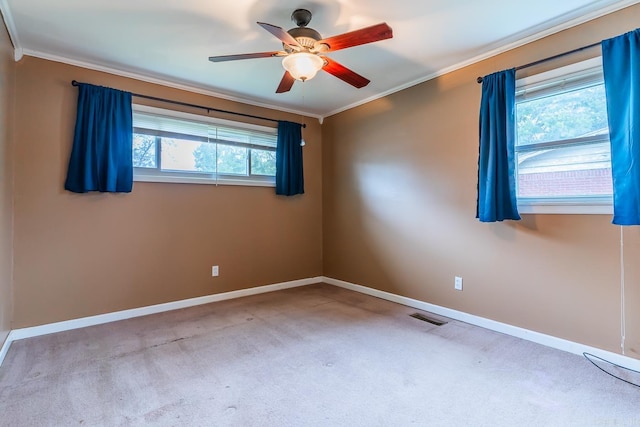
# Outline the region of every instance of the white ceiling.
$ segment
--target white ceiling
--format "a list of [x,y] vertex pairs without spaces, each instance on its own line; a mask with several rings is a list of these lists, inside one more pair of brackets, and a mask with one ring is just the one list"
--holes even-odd
[[[0,0],[0,7],[16,49],[16,58],[24,54],[106,71],[259,105],[324,117],[426,80],[560,30],[636,3],[640,0],[539,0],[526,2],[506,0],[206,0]],[[329,53],[330,57],[371,80],[368,86],[357,90],[324,71],[306,83],[296,82],[291,92],[279,94],[274,93],[284,72],[279,58],[266,58],[218,63],[209,63],[208,56],[280,50],[280,41],[257,25],[257,20],[289,29],[295,26],[289,16],[297,8],[306,8],[314,14],[309,26],[327,37],[382,22],[389,24],[395,33],[392,39]]]

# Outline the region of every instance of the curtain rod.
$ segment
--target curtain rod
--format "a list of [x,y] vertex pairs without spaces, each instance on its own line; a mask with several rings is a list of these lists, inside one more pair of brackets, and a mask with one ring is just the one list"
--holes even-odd
[[[602,43],[598,42],[589,45],[578,48],[562,53],[549,57],[545,58],[523,65],[519,66],[515,68],[516,71],[530,67],[552,60],[566,56],[572,54],[588,49],[598,46]],[[477,83],[482,83],[484,77],[477,77]]]
[[[240,116],[262,120],[274,122],[279,122],[279,120],[265,117],[231,111],[210,107],[178,101],[163,98],[140,94],[135,93],[131,93],[132,96],[141,98],[163,102],[178,105],[189,107],[202,109],[207,110],[208,113],[212,111]],[[72,86],[77,86],[82,83],[75,80],[71,81]],[[306,124],[302,123],[298,123],[304,128],[306,128]]]

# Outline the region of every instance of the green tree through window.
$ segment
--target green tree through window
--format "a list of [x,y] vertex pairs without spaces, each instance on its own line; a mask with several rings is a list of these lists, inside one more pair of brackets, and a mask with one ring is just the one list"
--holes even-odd
[[157,167],[156,162],[156,137],[154,136],[138,134],[134,134],[133,141],[133,163],[134,167],[153,168]]
[[603,84],[597,85],[567,92],[539,98],[528,101],[522,101],[517,104],[517,122],[518,144],[522,145],[575,138],[606,133],[608,129],[604,88]]
[[194,150],[195,166],[196,170],[206,172],[216,172],[216,145],[207,143],[201,143],[199,147]]
[[270,176],[274,176],[276,173],[276,155],[275,151],[253,149],[251,152],[251,170],[253,174]]

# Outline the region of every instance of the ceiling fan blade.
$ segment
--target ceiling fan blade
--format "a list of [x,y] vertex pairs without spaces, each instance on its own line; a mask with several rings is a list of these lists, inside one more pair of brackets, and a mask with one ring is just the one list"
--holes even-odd
[[282,28],[277,26],[272,25],[267,23],[257,22],[257,24],[275,36],[285,44],[295,48],[301,49],[302,47],[297,40]]
[[276,93],[282,93],[290,91],[295,81],[295,80],[288,71],[285,71],[285,73],[276,91]]
[[316,46],[323,44],[328,46],[328,51],[334,51],[360,45],[378,41],[391,38],[393,37],[393,30],[385,23],[379,24],[324,39],[321,40],[315,43]]
[[209,61],[214,62],[223,62],[228,61],[248,59],[270,57],[281,56],[287,53],[280,51],[274,51],[272,52],[265,52],[245,54],[228,55],[216,56],[209,57]]
[[335,61],[327,57],[323,57],[327,64],[323,68],[323,70],[331,74],[349,84],[357,88],[361,88],[369,84],[371,81],[362,76],[347,68]]

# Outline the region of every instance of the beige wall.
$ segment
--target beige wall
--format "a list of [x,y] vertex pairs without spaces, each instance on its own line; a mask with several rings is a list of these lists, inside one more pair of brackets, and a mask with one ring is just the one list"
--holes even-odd
[[0,26],[0,347],[5,340],[11,327],[12,309],[12,229],[13,212],[12,208],[13,198],[12,157],[13,157],[11,136],[13,112],[13,96],[15,80],[15,63],[13,59],[13,48],[3,22]]
[[[612,225],[610,215],[525,215],[522,221],[487,224],[475,220],[478,146],[478,116],[481,88],[475,77],[530,62],[626,32],[637,27],[640,5],[628,9],[552,36],[534,43],[329,118],[323,124],[323,178],[324,186],[323,265],[324,275],[418,299],[480,316],[616,352],[620,350],[620,228]],[[638,227],[624,229],[627,309],[626,355],[640,357],[640,234]],[[464,291],[454,291],[454,274],[464,277]],[[585,56],[598,55],[597,48]]]
[[[321,275],[322,200],[320,124],[316,120],[217,99],[26,56],[17,66],[16,86],[15,183],[15,223],[14,328],[24,327],[211,294]],[[304,158],[306,194],[300,197],[276,197],[272,187],[258,187],[147,183],[135,182],[132,194],[73,194],[63,189],[74,126],[77,91],[70,83],[72,79],[181,101],[280,119],[306,122]],[[211,265],[220,265],[220,278],[211,278]],[[168,109],[167,104],[154,104]]]

